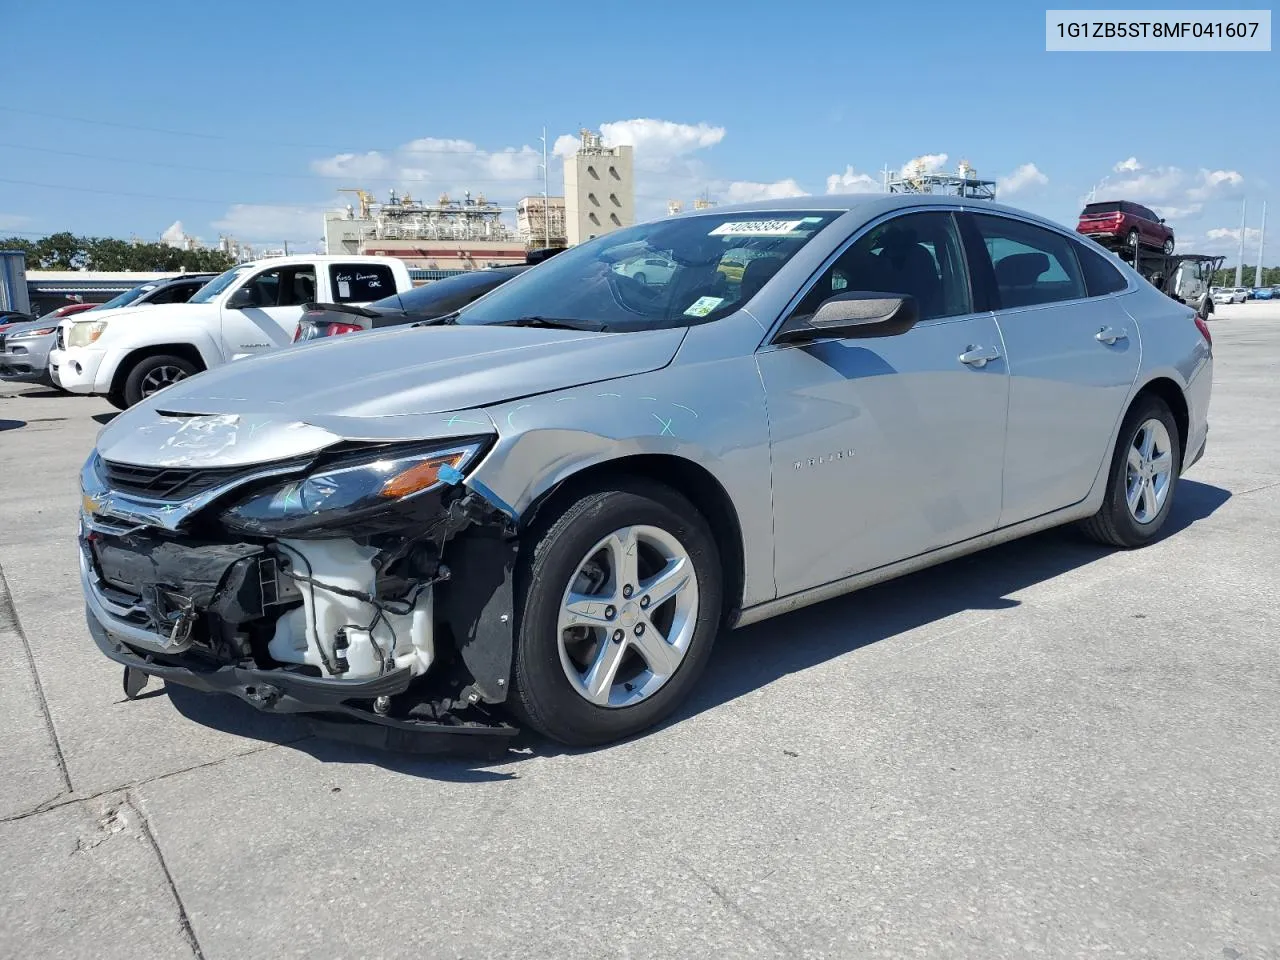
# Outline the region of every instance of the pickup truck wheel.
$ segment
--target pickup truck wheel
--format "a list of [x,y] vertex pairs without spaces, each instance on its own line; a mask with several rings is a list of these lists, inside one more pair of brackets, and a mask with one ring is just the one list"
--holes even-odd
[[1127,548],[1142,546],[1154,539],[1164,524],[1172,507],[1181,468],[1181,453],[1178,427],[1167,403],[1158,397],[1148,394],[1131,407],[1121,426],[1102,505],[1096,515],[1082,522],[1084,533],[1103,544]]
[[197,367],[185,358],[169,355],[154,355],[143,358],[131,370],[125,380],[123,391],[123,397],[126,406],[133,406],[162,389],[197,372]]
[[106,396],[107,401],[113,406],[120,410],[125,410],[129,406],[124,397],[123,389],[112,389]]
[[716,543],[706,520],[683,496],[661,484],[637,480],[582,497],[532,532],[523,552],[520,613],[515,648],[511,706],[528,725],[551,739],[573,746],[598,745],[633,735],[659,722],[684,700],[705,668],[721,621],[722,574]]

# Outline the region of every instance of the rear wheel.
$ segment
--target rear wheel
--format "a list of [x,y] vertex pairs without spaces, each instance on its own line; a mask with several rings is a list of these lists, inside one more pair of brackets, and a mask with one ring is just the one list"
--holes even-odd
[[153,355],[142,359],[131,370],[125,380],[122,393],[125,406],[132,406],[168,386],[190,376],[198,371],[197,367],[187,359],[171,355]]
[[684,497],[663,485],[637,481],[579,498],[529,538],[522,569],[523,596],[515,652],[512,705],[529,725],[549,738],[574,746],[598,745],[633,735],[659,722],[685,699],[705,667],[721,621],[722,576],[716,543],[705,519]]
[[1105,496],[1098,512],[1081,525],[1085,533],[1104,544],[1129,548],[1141,546],[1154,539],[1164,524],[1171,509],[1181,468],[1180,439],[1176,422],[1167,404],[1159,397],[1148,395],[1139,400],[1130,410],[1122,424],[1113,458]]
[[1140,245],[1140,236],[1139,232],[1136,228],[1131,230],[1127,236],[1127,243],[1136,250]]
[[639,272],[634,275],[634,279],[638,282],[642,284],[647,284],[648,280],[647,275],[643,272]]
[[1163,246],[1163,251],[1166,256],[1174,254],[1175,242],[1173,237],[1165,239]]

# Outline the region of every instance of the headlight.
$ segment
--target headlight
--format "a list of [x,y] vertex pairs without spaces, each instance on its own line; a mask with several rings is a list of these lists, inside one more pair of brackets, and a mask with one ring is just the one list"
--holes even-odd
[[108,321],[96,321],[94,322],[85,322],[73,323],[67,338],[67,345],[71,347],[86,346],[97,341],[108,327]]
[[345,523],[374,514],[460,479],[462,472],[485,447],[487,440],[477,439],[415,452],[385,451],[379,458],[353,464],[348,461],[315,470],[307,476],[282,483],[247,498],[224,511],[221,518],[227,527],[245,534],[281,536],[309,531],[328,525]]
[[57,327],[48,327],[8,335],[7,339],[11,341],[44,336],[54,333]]

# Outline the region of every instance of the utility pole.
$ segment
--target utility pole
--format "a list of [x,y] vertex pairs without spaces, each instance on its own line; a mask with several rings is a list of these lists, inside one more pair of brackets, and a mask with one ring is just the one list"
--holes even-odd
[[284,250],[284,255],[287,256],[289,255],[288,245],[288,241],[284,240],[283,244]]
[[544,202],[543,207],[544,229],[544,248],[550,248],[549,222],[550,218],[549,201],[549,178],[546,129],[543,125],[541,137],[542,147],[542,158],[543,180],[544,180],[542,197]]
[[1258,261],[1255,270],[1255,277],[1254,286],[1260,289],[1263,285],[1263,260],[1265,236],[1266,215],[1267,205],[1264,199],[1260,232],[1258,254]]
[[1246,200],[1242,200],[1242,215],[1241,220],[1238,259],[1235,276],[1235,287],[1242,287],[1242,276],[1245,245],[1246,213]]

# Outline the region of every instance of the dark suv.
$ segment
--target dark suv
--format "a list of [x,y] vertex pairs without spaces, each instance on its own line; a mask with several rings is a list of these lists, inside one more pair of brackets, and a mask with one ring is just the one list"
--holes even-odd
[[1173,230],[1149,208],[1130,201],[1109,201],[1087,204],[1080,215],[1076,231],[1098,241],[1115,240],[1122,241],[1132,247],[1141,246],[1162,250],[1166,255],[1173,253],[1175,243]]

